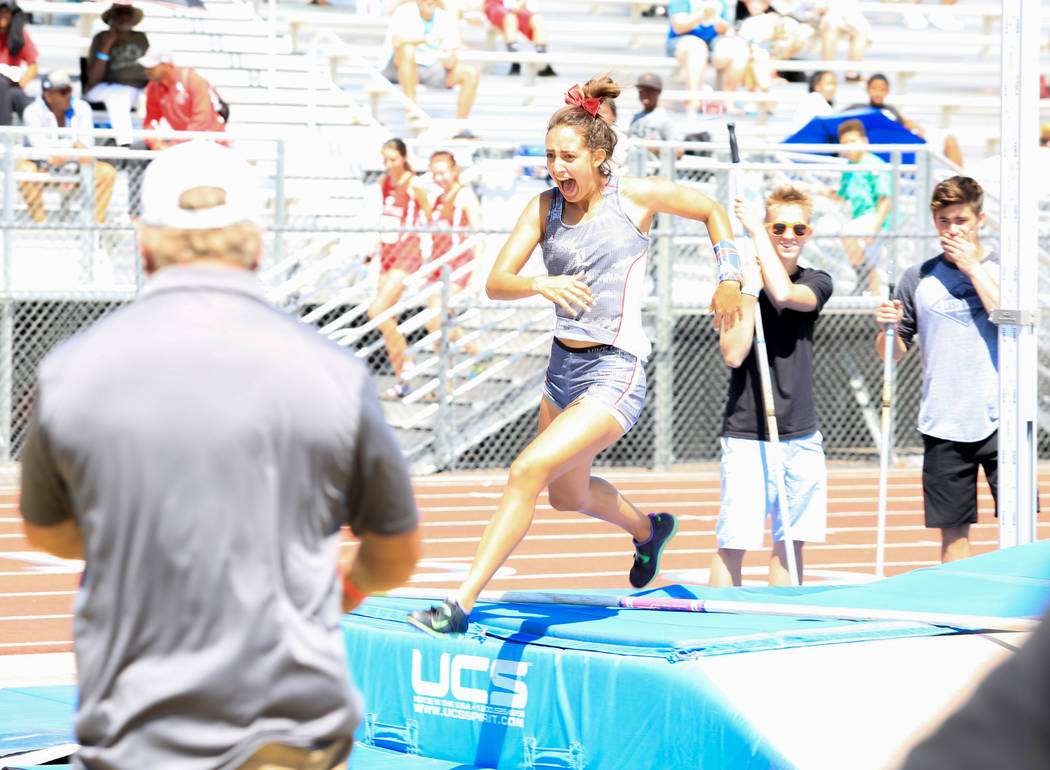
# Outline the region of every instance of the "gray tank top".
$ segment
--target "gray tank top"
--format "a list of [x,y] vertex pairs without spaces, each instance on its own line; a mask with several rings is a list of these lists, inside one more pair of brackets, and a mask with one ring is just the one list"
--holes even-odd
[[598,213],[590,220],[574,225],[566,225],[562,219],[564,200],[559,190],[554,188],[541,243],[544,263],[549,275],[573,275],[582,271],[596,303],[591,309],[573,314],[556,304],[555,336],[563,339],[613,345],[645,361],[651,350],[651,344],[643,329],[641,313],[649,238],[642,234],[620,207],[619,176],[609,176]]

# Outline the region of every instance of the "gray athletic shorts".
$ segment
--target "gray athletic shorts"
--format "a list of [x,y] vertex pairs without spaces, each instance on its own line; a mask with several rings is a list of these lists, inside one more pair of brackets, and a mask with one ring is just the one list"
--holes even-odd
[[625,433],[637,422],[644,404],[646,392],[646,378],[642,362],[635,356],[610,345],[598,345],[580,350],[570,348],[555,338],[545,379],[544,396],[561,410],[583,397],[593,398],[603,405],[620,424]]
[[[419,83],[433,89],[448,89],[446,82],[449,70],[439,63],[429,66],[417,66]],[[392,83],[399,84],[398,71],[392,57],[381,73]]]

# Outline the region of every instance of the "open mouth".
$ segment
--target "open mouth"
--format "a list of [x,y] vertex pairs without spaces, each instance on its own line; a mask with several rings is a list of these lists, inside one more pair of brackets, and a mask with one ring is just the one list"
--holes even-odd
[[562,193],[565,197],[569,197],[576,193],[577,187],[576,182],[570,178],[571,179],[557,180],[557,183]]

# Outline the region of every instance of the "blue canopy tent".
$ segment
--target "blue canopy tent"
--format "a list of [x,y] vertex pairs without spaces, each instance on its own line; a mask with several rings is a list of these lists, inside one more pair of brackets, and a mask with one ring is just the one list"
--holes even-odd
[[[869,144],[918,144],[925,143],[924,139],[874,108],[856,108],[821,117],[815,117],[795,133],[785,139],[783,143],[812,144],[827,143],[838,144],[837,131],[839,125],[846,120],[855,119],[859,120],[864,124]],[[910,164],[915,162],[915,153],[903,153],[901,163]],[[890,153],[874,153],[885,161],[890,162]]]

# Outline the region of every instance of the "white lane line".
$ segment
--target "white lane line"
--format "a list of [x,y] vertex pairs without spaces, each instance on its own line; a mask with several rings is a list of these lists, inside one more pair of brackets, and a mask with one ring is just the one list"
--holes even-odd
[[[718,497],[719,489],[710,487],[650,489],[635,489],[617,488],[623,495],[633,501],[644,498],[646,500],[663,497],[688,495],[692,497]],[[501,492],[481,493],[475,492],[443,493],[416,492],[414,496],[421,507],[432,501],[450,501],[471,502],[483,500],[498,501],[502,496]],[[857,485],[838,489],[831,487],[828,491],[828,500],[837,500],[850,499],[858,493],[871,492],[855,499],[870,500],[878,489],[877,485]],[[920,489],[913,484],[896,485],[910,494],[890,494],[891,500],[922,500]],[[449,510],[458,510],[469,506],[452,506]],[[444,510],[447,508],[432,506],[437,510]],[[991,493],[984,493],[989,499]]]
[[0,593],[0,599],[7,598],[34,597],[53,596],[75,596],[78,591],[30,591],[24,592]]
[[72,645],[72,641],[43,641],[35,642],[0,642],[0,648],[12,648],[35,647],[39,646],[46,647],[52,646],[69,647]]
[[[571,514],[563,518],[535,518],[532,525],[601,525],[601,521],[582,514]],[[429,521],[424,518],[421,524],[426,528],[477,526],[488,525],[489,519],[466,519],[447,521]],[[717,514],[702,515],[683,513],[675,514],[680,522],[714,522],[717,518]],[[876,517],[876,511],[828,512],[828,519],[854,518],[858,516]],[[911,511],[887,511],[887,517],[900,518],[922,516],[922,510]],[[835,531],[865,530],[871,528],[863,526],[850,526],[836,529]],[[911,525],[904,529],[924,529],[924,525]],[[990,521],[987,526],[998,526]],[[1050,522],[1042,522],[1049,527]]]
[[56,614],[54,615],[36,615],[14,616],[0,616],[0,622],[9,621],[45,620],[46,619],[73,619],[73,614]]

